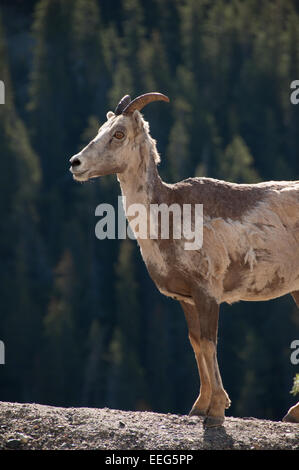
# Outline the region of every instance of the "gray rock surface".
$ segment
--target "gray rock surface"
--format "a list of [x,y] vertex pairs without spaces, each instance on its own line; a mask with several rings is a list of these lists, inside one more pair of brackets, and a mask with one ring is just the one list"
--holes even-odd
[[251,418],[237,418],[227,417],[223,426],[219,428],[204,429],[202,418],[168,414],[161,414],[152,412],[124,411],[110,409],[78,408],[64,408],[34,404],[25,404],[0,402],[0,449],[14,450],[18,449],[51,450],[68,449],[87,450],[186,450],[209,449],[250,449],[254,450],[283,449],[299,450],[299,424],[276,422]]

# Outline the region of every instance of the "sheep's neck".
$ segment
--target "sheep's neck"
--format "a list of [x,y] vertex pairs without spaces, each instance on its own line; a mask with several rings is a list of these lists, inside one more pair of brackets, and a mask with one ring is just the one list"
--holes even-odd
[[155,149],[148,143],[142,144],[132,151],[137,154],[131,160],[135,165],[129,165],[123,173],[117,175],[121,187],[122,195],[126,197],[126,206],[138,203],[143,204],[147,207],[151,204],[156,196],[162,189],[164,185],[159,175],[154,158],[154,153]]
[[[163,258],[158,248],[155,247],[155,241],[151,240],[150,215],[151,207],[150,205],[159,201],[165,201],[166,192],[166,184],[162,182],[158,172],[155,160],[155,155],[156,149],[154,143],[147,142],[132,150],[137,153],[131,156],[132,166],[127,168],[123,173],[117,175],[122,191],[122,196],[126,198],[123,202],[126,215],[139,245],[142,257],[148,268],[153,261],[153,256],[155,259],[155,263],[158,264],[160,271],[167,272]],[[134,222],[135,216],[129,213],[129,207],[133,204],[139,204],[143,206],[142,211],[137,207],[137,214],[140,210],[141,217],[134,229]],[[146,220],[144,217],[144,206],[146,209]],[[147,236],[144,238],[144,230],[146,230]],[[130,223],[133,222],[133,227]]]

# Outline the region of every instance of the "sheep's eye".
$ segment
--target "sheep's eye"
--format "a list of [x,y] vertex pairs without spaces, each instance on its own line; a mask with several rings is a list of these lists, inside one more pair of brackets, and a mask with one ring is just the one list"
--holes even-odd
[[116,131],[114,135],[115,138],[120,140],[121,139],[124,137],[124,133],[120,131]]

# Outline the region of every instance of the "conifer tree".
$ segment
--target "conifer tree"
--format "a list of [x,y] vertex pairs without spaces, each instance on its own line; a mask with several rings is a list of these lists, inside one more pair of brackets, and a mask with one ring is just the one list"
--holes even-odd
[[[2,339],[7,346],[7,352],[8,364],[4,372],[4,378],[17,384],[14,393],[15,399],[29,398],[34,392],[36,383],[34,375],[38,354],[39,336],[41,329],[41,309],[45,300],[44,296],[47,285],[47,265],[44,257],[43,246],[38,231],[37,198],[40,180],[40,170],[38,158],[32,148],[26,127],[16,111],[6,45],[2,22],[0,17],[0,52],[1,78],[5,85],[5,104],[0,106],[0,131],[1,169],[0,179],[1,189],[0,207],[1,213],[1,236],[0,240],[1,272],[0,294],[1,298],[1,312],[0,327]],[[32,344],[37,344],[36,350]]]
[[[116,363],[112,372],[118,376],[116,400],[118,406],[124,407],[128,406],[132,409],[138,408],[138,403],[144,396],[145,391],[144,386],[144,374],[143,365],[140,360],[144,337],[144,332],[141,326],[141,316],[140,305],[138,295],[138,286],[136,276],[135,258],[136,250],[132,240],[126,240],[122,241],[119,253],[119,257],[116,268],[117,280],[116,288],[117,302],[117,320],[114,337],[115,347],[118,352],[116,359]],[[131,387],[132,381],[134,382],[134,388]]]
[[[54,276],[53,289],[49,301],[48,309],[43,321],[45,342],[43,359],[45,368],[42,374],[43,378],[43,394],[48,402],[67,406],[69,403],[80,404],[80,388],[82,369],[81,362],[82,354],[80,354],[82,346],[81,336],[77,336],[77,310],[76,305],[78,301],[78,292],[79,288],[77,281],[74,262],[70,251],[66,250],[63,255],[54,272]],[[75,394],[67,385],[68,383],[72,383],[72,387],[76,389]]]
[[72,45],[71,54],[71,64],[73,81],[71,85],[74,89],[75,101],[74,105],[75,113],[74,132],[78,129],[80,133],[86,125],[86,117],[90,115],[97,115],[104,119],[107,104],[106,97],[110,78],[108,74],[106,59],[105,42],[105,33],[98,2],[95,0],[74,0],[72,10],[70,40]]
[[57,185],[57,179],[65,176],[65,157],[75,149],[72,128],[74,117],[74,106],[75,100],[73,83],[70,64],[70,53],[72,45],[70,39],[71,24],[73,4],[70,0],[41,0],[36,6],[34,15],[33,32],[35,44],[30,86],[30,101],[28,107],[31,117],[31,130],[35,148],[41,157],[41,161],[43,172],[43,186],[51,187],[53,183]]
[[259,181],[259,177],[254,167],[254,161],[249,149],[243,139],[239,136],[235,136],[230,144],[226,148],[219,162],[219,174],[222,179],[238,183],[255,183]]

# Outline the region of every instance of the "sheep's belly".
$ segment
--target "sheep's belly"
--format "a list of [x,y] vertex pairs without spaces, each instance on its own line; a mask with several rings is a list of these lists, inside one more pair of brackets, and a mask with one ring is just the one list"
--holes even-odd
[[224,291],[221,301],[231,303],[241,300],[246,301],[265,301],[283,296],[294,291],[299,290],[299,271],[284,271],[272,265],[268,267],[268,271],[264,265],[261,269],[257,269],[250,273],[247,278],[242,279],[240,275],[240,284],[237,288],[227,292]]

